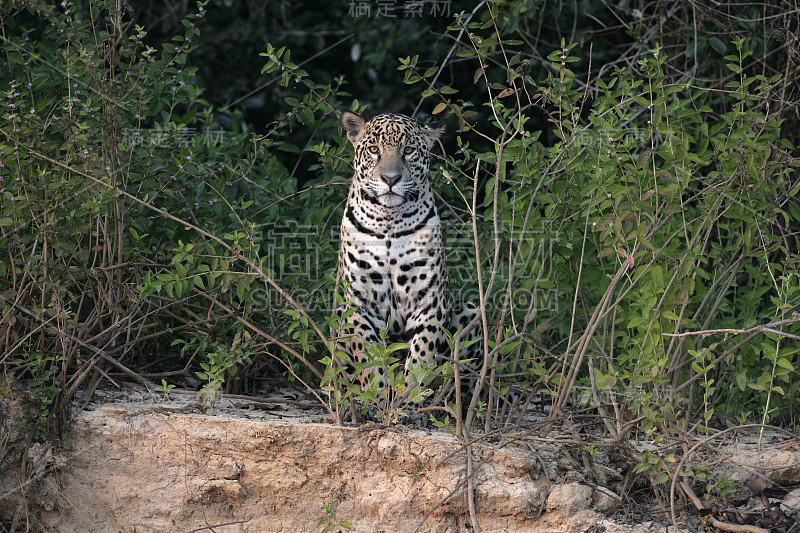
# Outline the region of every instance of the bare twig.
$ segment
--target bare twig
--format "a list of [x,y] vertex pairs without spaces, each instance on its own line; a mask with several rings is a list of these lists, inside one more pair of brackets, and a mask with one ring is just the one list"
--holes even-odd
[[[733,524],[719,520],[713,516],[710,515],[702,518],[717,529],[737,533],[769,533],[769,530],[756,526],[741,524]],[[680,485],[685,494],[692,502],[699,511],[704,508],[703,504],[694,492],[690,485],[684,481],[680,481]]]
[[467,479],[467,492],[468,508],[473,531],[477,533],[481,533],[481,529],[477,517],[474,498],[475,494],[474,479],[474,464],[472,454],[472,446],[470,442],[469,432],[467,423],[462,428],[462,437],[465,444],[464,446],[466,455],[467,469],[466,473]]
[[42,323],[44,328],[54,334],[67,337],[74,342],[94,353],[98,355],[125,374],[146,387],[149,391],[155,387],[154,384],[139,375],[109,355],[104,351],[86,342],[70,332],[64,331],[53,325],[49,325],[50,319],[41,316],[21,304],[8,299],[4,296],[0,294],[0,298],[20,311]]
[[[709,441],[713,440],[727,433],[738,431],[751,428],[768,428],[786,435],[797,440],[797,436],[779,427],[761,424],[745,424],[720,431],[701,440],[694,444],[690,449],[685,452],[675,468],[670,487],[670,512],[673,525],[677,528],[677,521],[675,513],[675,490],[680,474],[685,468],[684,466],[694,452],[699,448],[706,445]],[[756,533],[766,533],[768,530],[759,529],[737,530],[728,529],[728,531],[732,531]],[[693,498],[687,493],[687,497]]]
[[800,340],[800,336],[781,331],[774,329],[776,327],[787,324],[800,322],[800,313],[794,313],[792,318],[778,321],[774,321],[767,324],[755,326],[747,329],[734,329],[728,328],[701,330],[699,331],[679,333],[662,333],[662,336],[671,337],[683,337],[695,335],[706,336],[719,333],[734,334],[771,333],[796,340]]

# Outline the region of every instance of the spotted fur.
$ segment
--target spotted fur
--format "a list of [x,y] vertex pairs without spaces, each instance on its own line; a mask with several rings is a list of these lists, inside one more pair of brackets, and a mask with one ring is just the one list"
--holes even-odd
[[[462,328],[476,313],[475,307],[457,306],[450,288],[440,223],[429,179],[429,152],[444,130],[444,124],[423,125],[404,115],[384,114],[367,121],[354,113],[346,112],[341,116],[341,124],[354,148],[354,172],[342,222],[337,275],[346,287],[344,296],[345,306],[339,309],[340,314],[352,306],[357,310],[346,320],[356,326],[350,337],[346,337],[336,345],[355,361],[366,362],[365,342],[380,342],[379,332],[388,326],[389,342],[402,342],[409,345],[404,366],[407,385],[415,385],[409,378],[410,370],[435,364],[437,356],[447,352],[446,337],[440,325],[452,331]],[[363,373],[358,379],[366,387],[371,373]],[[378,367],[382,386],[386,386],[383,369]]]

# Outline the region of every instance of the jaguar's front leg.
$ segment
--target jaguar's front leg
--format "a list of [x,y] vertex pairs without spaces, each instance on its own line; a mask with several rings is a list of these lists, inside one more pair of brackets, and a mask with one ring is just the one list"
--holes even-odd
[[[378,387],[386,388],[386,377],[384,371],[381,367],[373,368],[362,368],[370,361],[370,355],[366,348],[370,345],[381,341],[378,333],[366,311],[359,307],[342,322],[352,324],[353,327],[345,331],[339,330],[340,338],[336,345],[336,350],[344,352],[351,360],[344,362],[346,378],[352,383],[358,382],[364,392],[369,389],[372,376],[377,373],[379,377]],[[356,375],[356,363],[363,369]],[[345,315],[341,311],[340,316]]]
[[[430,375],[436,363],[436,357],[442,346],[447,344],[444,332],[436,320],[436,315],[432,313],[428,315],[419,317],[407,331],[410,337],[409,344],[409,354],[405,364],[405,374],[406,396],[416,402],[423,400],[421,394],[431,379]],[[414,388],[420,389],[415,393]]]

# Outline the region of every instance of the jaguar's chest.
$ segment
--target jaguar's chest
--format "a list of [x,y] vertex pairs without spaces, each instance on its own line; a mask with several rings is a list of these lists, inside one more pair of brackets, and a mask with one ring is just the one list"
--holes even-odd
[[343,219],[341,233],[341,265],[344,279],[351,284],[349,294],[363,304],[396,309],[410,307],[433,291],[438,290],[440,284],[446,280],[440,221],[432,204],[422,204],[402,217],[369,218],[357,205],[348,205]]

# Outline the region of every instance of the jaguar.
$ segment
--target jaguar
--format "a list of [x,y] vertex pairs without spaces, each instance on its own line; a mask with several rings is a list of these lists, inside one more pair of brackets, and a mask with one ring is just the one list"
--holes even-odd
[[[339,339],[336,348],[362,364],[370,358],[366,347],[371,343],[403,342],[408,346],[403,352],[405,382],[409,389],[419,384],[413,377],[430,368],[449,352],[444,328],[452,332],[468,325],[478,312],[474,306],[461,304],[451,291],[443,241],[441,223],[429,178],[430,151],[445,129],[445,121],[423,125],[408,116],[391,113],[378,115],[368,121],[353,112],[343,112],[339,121],[354,151],[353,174],[341,224],[337,277],[345,291],[337,313],[353,326],[352,330],[335,332]],[[359,385],[366,388],[377,372],[380,387],[387,387],[386,369],[379,367],[358,374]],[[464,341],[476,339],[478,328],[472,326]],[[347,376],[352,380],[356,379],[354,366],[346,365]],[[388,331],[388,338],[381,340],[381,330]]]

